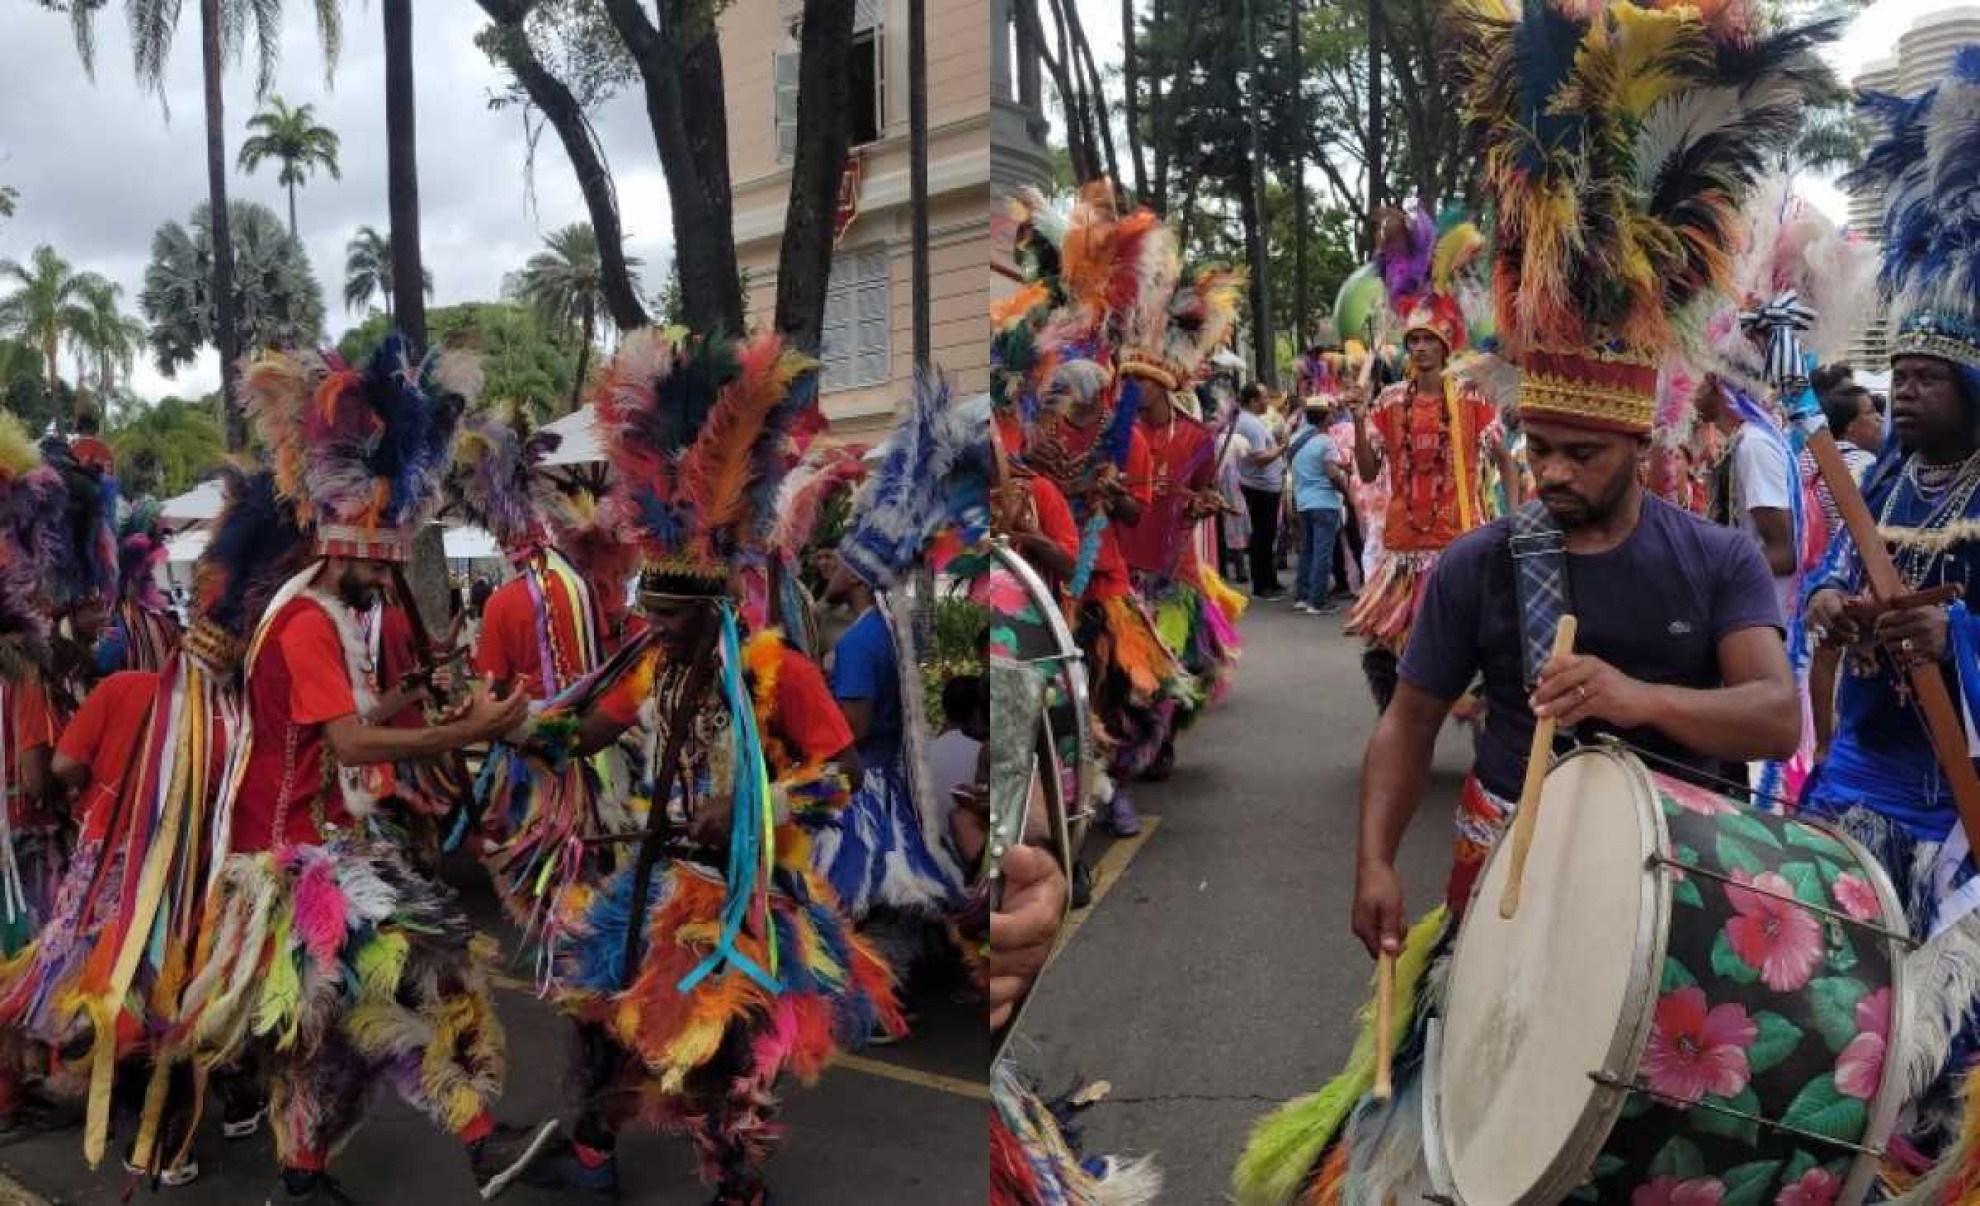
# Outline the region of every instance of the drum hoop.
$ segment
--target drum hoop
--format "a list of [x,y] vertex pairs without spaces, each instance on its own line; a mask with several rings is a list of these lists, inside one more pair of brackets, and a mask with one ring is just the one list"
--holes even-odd
[[[1084,655],[1055,600],[1054,594],[1035,569],[1018,554],[1002,536],[994,536],[989,543],[990,555],[1007,571],[1021,582],[1030,596],[1040,604],[1048,628],[1064,653],[1060,660],[1059,676],[1066,685],[1074,717],[1075,732],[1071,735],[1078,743],[1078,765],[1074,767],[1077,800],[1060,802],[1069,825],[1084,818],[1092,791],[1092,774],[1095,760],[1091,707]],[[1048,717],[1044,722],[1050,732]]]
[[[1652,874],[1646,866],[1642,889],[1647,907],[1640,910],[1634,950],[1651,955],[1635,961],[1614,1036],[1604,1059],[1604,1066],[1589,1073],[1610,1073],[1626,1081],[1633,1080],[1650,1036],[1670,931],[1672,880],[1667,874]],[[1569,1133],[1560,1151],[1522,1202],[1538,1204],[1560,1202],[1586,1182],[1596,1160],[1611,1135],[1630,1094],[1624,1089],[1598,1089],[1588,1110]],[[1637,813],[1639,839],[1646,852],[1671,854],[1669,834],[1648,769],[1641,760],[1619,745],[1604,742],[1575,748],[1551,760],[1548,777],[1572,760],[1585,757],[1611,758],[1622,766]],[[1509,856],[1509,842],[1498,841],[1474,884],[1469,909],[1497,909],[1496,901],[1479,901],[1492,861]],[[1486,1203],[1466,1203],[1452,1177],[1453,1197],[1461,1206],[1499,1206]]]
[[[1861,1146],[1870,1150],[1856,1154],[1838,1201],[1855,1203],[1868,1194],[1902,1106],[1902,1082],[1908,1013],[1905,980],[1909,951],[1900,943],[1886,937],[1885,942],[1891,952],[1890,1011],[1878,1095],[1866,1123]],[[1909,920],[1888,873],[1863,844],[1838,827],[1813,820],[1803,821],[1841,842],[1867,872],[1885,913],[1887,926],[1909,933]]]

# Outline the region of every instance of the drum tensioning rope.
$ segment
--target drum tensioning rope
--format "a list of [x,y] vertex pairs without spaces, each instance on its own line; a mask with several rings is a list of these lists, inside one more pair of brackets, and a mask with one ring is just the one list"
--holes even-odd
[[1754,1124],[1813,1143],[1819,1143],[1843,1149],[1881,1161],[1886,1153],[1881,1150],[1798,1127],[1700,1097],[1696,1100],[1687,1102],[1657,1094],[1646,1082],[1626,1079],[1604,1071],[1592,1071],[1587,1074],[1591,1080],[1607,1088],[1630,1094],[1647,1094],[1655,1100],[1692,1109],[1701,1109]]

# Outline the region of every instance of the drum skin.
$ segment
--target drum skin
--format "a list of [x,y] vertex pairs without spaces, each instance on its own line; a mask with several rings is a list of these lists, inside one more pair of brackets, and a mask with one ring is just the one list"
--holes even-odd
[[[1454,1197],[1467,1206],[1584,1202],[1638,1206],[1769,1206],[1860,1202],[1876,1162],[1849,1145],[1880,1149],[1896,1112],[1895,1029],[1903,1015],[1900,935],[1907,927],[1887,878],[1858,846],[1828,828],[1753,811],[1707,789],[1651,773],[1624,751],[1593,747],[1566,756],[1549,773],[1518,913],[1510,922],[1497,916],[1508,864],[1502,844],[1482,874],[1454,952],[1430,1098]],[[1634,1091],[1597,1084],[1593,1072],[1639,1087]],[[1653,855],[1698,869],[1690,874],[1661,864]]]

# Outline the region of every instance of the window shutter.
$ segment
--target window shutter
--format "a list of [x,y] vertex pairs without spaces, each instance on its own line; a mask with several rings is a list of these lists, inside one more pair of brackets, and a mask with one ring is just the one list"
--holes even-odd
[[886,0],[855,0],[854,21],[853,26],[855,33],[875,28],[883,24],[886,4]]
[[821,334],[821,389],[825,392],[885,384],[892,379],[891,352],[891,262],[886,248],[866,248],[834,258]]
[[777,159],[780,164],[790,164],[794,158],[797,127],[797,107],[799,87],[799,51],[778,52],[774,55],[773,72]]

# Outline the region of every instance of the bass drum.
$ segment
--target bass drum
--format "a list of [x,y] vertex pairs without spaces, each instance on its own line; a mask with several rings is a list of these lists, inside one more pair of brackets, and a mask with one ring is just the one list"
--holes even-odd
[[1511,860],[1502,841],[1483,868],[1453,953],[1424,1100],[1430,1167],[1444,1197],[1467,1206],[1557,1203],[1862,1201],[1899,1107],[1897,1052],[1903,1044],[1905,919],[1888,878],[1862,847],[1832,828],[1749,810],[1723,795],[1650,771],[1620,748],[1598,745],[1562,757],[1546,778],[1518,912],[1508,921],[1498,914]]
[[1043,709],[1035,733],[1027,735],[992,732],[993,757],[1012,756],[1032,758],[1042,795],[1054,813],[1049,837],[1068,865],[1092,813],[1087,807],[1098,776],[1085,661],[1053,593],[1035,569],[1000,539],[991,543],[991,564],[978,590],[988,612],[990,658],[1008,658],[1028,666],[1044,685]]

